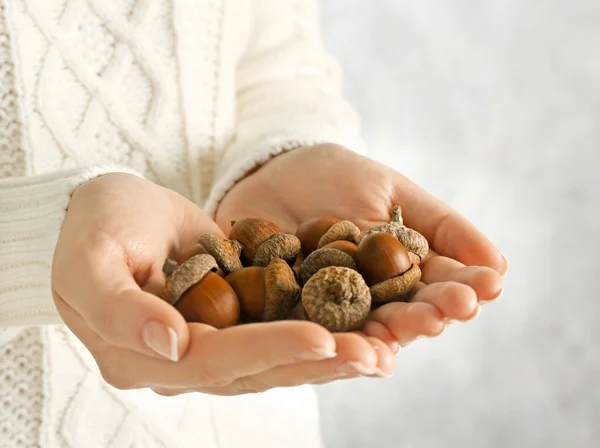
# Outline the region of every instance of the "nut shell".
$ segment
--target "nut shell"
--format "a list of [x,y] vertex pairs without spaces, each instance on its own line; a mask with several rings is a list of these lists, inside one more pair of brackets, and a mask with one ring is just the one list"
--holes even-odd
[[229,274],[225,279],[234,290],[239,300],[241,308],[245,316],[249,317],[256,320],[262,320],[265,307],[266,293],[265,278],[266,268],[260,267],[245,267]]
[[290,315],[300,300],[300,288],[297,282],[293,271],[288,264],[282,259],[275,259],[267,266],[265,274],[265,280],[266,298],[263,316],[264,321],[284,320]]
[[350,221],[345,220],[334,223],[321,238],[318,244],[318,249],[332,242],[340,240],[344,240],[357,243],[360,233],[360,229],[355,224]]
[[330,331],[335,332],[351,331],[359,328],[368,316],[371,306],[371,296],[368,287],[359,273],[351,269],[343,267],[326,267],[317,272],[306,284],[302,292],[302,303],[307,318],[323,326]]
[[245,261],[248,265],[252,265],[256,252],[262,243],[274,234],[281,230],[277,225],[266,219],[253,217],[251,218],[246,218],[232,222],[232,228],[230,232],[229,239],[238,241],[243,246],[242,255]]
[[302,246],[301,250],[304,257],[306,257],[318,248],[319,241],[332,225],[340,221],[340,219],[332,216],[321,216],[311,218],[303,222],[297,229],[296,235],[301,241]]
[[384,281],[373,286],[370,289],[373,305],[377,305],[393,301],[407,301],[409,293],[421,279],[421,271],[418,265],[414,264],[409,270],[403,274]]
[[330,248],[339,250],[349,255],[356,260],[358,248],[356,244],[352,242],[344,240],[338,240],[330,243],[322,247],[325,248]]
[[214,257],[219,267],[227,274],[242,268],[242,264],[240,258],[242,250],[242,246],[237,240],[230,240],[210,234],[204,234],[199,240],[199,242],[206,252]]
[[234,325],[239,321],[240,311],[240,307],[238,299],[234,291],[224,279],[214,273],[210,272],[205,275],[201,281],[190,288],[185,292],[177,302],[175,306],[184,317],[187,322],[203,323],[214,327],[218,329],[226,328]]
[[373,227],[362,232],[359,238],[359,243],[366,237],[378,232],[382,232],[390,234],[397,238],[406,248],[410,252],[417,254],[421,259],[425,257],[429,250],[428,240],[418,232],[414,230],[397,223],[389,223],[382,225]]
[[291,265],[295,262],[297,256],[300,251],[301,245],[300,241],[296,236],[279,232],[274,234],[260,245],[253,260],[253,265],[258,266],[267,267],[274,259],[283,259]]
[[320,270],[327,267],[335,266],[348,268],[356,271],[356,263],[354,259],[346,253],[336,249],[328,248],[321,248],[311,253],[303,262],[298,271],[298,276],[301,284],[306,284],[312,276],[313,276]]
[[364,278],[368,286],[371,286],[402,274],[409,270],[413,264],[410,259],[409,253],[401,242],[398,241],[394,236],[384,232],[377,232],[367,236],[359,244],[356,260],[358,270]]
[[165,286],[161,295],[163,299],[174,306],[180,298],[187,290],[201,281],[207,273],[218,271],[218,265],[215,259],[211,255],[205,254],[200,254],[192,257],[176,268],[167,279]]

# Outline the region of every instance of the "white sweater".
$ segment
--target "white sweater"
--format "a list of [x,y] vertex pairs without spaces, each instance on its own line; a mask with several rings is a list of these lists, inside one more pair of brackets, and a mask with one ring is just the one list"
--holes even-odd
[[309,0],[0,0],[0,447],[188,447],[306,447],[319,445],[316,401],[311,388],[301,387],[232,399],[195,394],[163,399],[149,391],[117,391],[103,382],[89,353],[59,320],[50,295],[50,268],[52,255],[71,192],[83,182],[105,172],[132,170],[155,182],[174,189],[213,213],[225,192],[251,169],[279,152],[327,140],[359,149],[357,116],[341,96],[338,68],[319,43],[317,7]]

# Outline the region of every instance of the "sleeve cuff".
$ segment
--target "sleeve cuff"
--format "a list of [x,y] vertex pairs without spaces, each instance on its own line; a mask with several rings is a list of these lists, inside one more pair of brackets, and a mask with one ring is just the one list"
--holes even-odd
[[51,293],[51,268],[54,251],[72,193],[78,186],[101,175],[116,172],[139,175],[128,168],[110,166],[64,171],[36,176],[0,180],[0,327],[57,323],[61,322],[55,308]]

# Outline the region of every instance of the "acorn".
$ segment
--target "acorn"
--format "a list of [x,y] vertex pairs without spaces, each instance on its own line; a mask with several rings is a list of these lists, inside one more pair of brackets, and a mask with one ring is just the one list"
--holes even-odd
[[177,259],[177,263],[181,264],[193,256],[203,254],[208,254],[214,257],[218,264],[219,268],[217,274],[222,277],[242,267],[242,264],[240,259],[242,247],[239,242],[216,236],[210,234],[206,234],[201,237],[197,243],[180,253]]
[[369,289],[361,275],[357,271],[344,267],[331,266],[323,268],[310,278],[302,290],[302,303],[306,318],[321,325],[331,332],[343,332],[352,331],[360,328],[368,316],[371,308],[371,297]]
[[296,235],[300,240],[302,244],[301,252],[305,258],[317,249],[321,248],[330,243],[341,240],[345,240],[356,243],[360,230],[354,223],[331,216],[322,216],[309,219],[302,223],[297,230]]
[[322,247],[323,249],[327,248],[339,250],[347,254],[356,260],[356,257],[358,248],[356,244],[352,242],[345,240],[338,240],[327,244]]
[[233,289],[238,297],[243,314],[255,320],[266,321],[285,320],[300,301],[300,288],[295,278],[294,272],[283,259],[273,259],[266,268],[257,266],[246,267],[229,274],[225,279]]
[[[392,212],[392,221],[386,224],[375,226],[363,231],[358,238],[358,245],[366,237],[375,233],[383,232],[392,235],[405,246],[408,251],[418,256],[418,261],[424,258],[427,254],[429,250],[429,245],[427,239],[417,231],[404,226],[401,214],[401,208],[398,206],[394,206]],[[417,262],[417,258],[412,258],[413,263]]]
[[163,271],[167,276],[166,284],[161,296],[166,301],[174,306],[184,317],[187,322],[205,323],[219,329],[233,326],[239,321],[240,313],[240,307],[238,299],[234,291],[225,280],[216,274],[219,268],[215,258],[207,254],[200,254],[191,257],[179,266],[176,261],[168,259],[163,266]]
[[408,294],[421,278],[421,271],[418,265],[412,262],[406,247],[392,235],[384,232],[377,232],[364,237],[358,246],[357,257],[357,266],[367,285],[371,288],[371,292],[373,304],[379,304],[391,301],[406,300]]
[[260,266],[265,267],[272,261],[279,258],[284,259],[291,267],[294,263],[301,248],[300,240],[297,237],[281,232],[278,226],[266,219],[262,218],[245,218],[237,221],[232,221],[232,228],[230,234],[230,239],[238,241],[242,246],[242,257],[247,266]]
[[328,248],[321,248],[311,253],[302,263],[298,271],[298,276],[300,284],[303,285],[316,273],[323,268],[332,266],[345,267],[351,269],[356,270],[357,266],[355,260],[346,253],[336,249]]

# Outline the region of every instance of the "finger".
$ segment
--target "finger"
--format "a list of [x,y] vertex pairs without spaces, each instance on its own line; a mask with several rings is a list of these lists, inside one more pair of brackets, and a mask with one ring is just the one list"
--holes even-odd
[[90,242],[88,247],[82,247],[77,260],[65,260],[60,258],[54,263],[69,267],[69,281],[61,280],[56,288],[56,293],[82,316],[90,326],[95,331],[107,342],[117,347],[129,349],[145,355],[159,356],[176,362],[186,349],[189,338],[186,322],[181,314],[172,306],[156,296],[141,290],[134,279],[122,248],[102,238],[99,242]]
[[422,336],[427,336],[432,337],[440,335],[445,329],[444,315],[434,306],[428,303],[389,303],[370,313],[369,320],[381,323],[396,337],[402,347]]
[[397,339],[390,331],[390,330],[380,323],[371,320],[367,320],[361,328],[361,332],[367,337],[371,337],[376,338],[381,341],[385,343],[389,347],[393,354],[397,354],[400,349],[400,345]]
[[477,296],[474,290],[470,287],[464,284],[456,282],[441,282],[431,284],[418,292],[412,299],[413,303],[420,302],[430,304],[434,306],[444,315],[446,319],[465,321],[473,319],[478,313],[479,306]]
[[282,365],[301,363],[308,359],[313,360],[330,359],[336,356],[336,341],[330,333],[322,327],[311,322],[283,321],[275,322],[243,325],[221,330],[202,324],[190,324],[190,346],[185,356],[177,364],[155,359],[125,350],[111,352],[104,363],[111,366],[117,366],[123,372],[128,372],[137,379],[137,387],[195,388],[222,387],[227,386],[238,378],[257,374]]
[[377,372],[378,360],[378,355],[371,343],[361,336],[350,333],[334,333],[338,354],[335,358],[321,361],[305,362],[300,364],[281,366],[260,374],[238,379],[228,387],[224,388],[211,389],[220,394],[238,394],[262,392],[272,388],[281,387],[293,387],[305,384],[321,383],[333,381],[342,378],[373,375]]
[[393,375],[394,367],[394,355],[389,347],[384,342],[377,338],[373,337],[366,337],[366,340],[372,345],[378,356],[377,370],[373,376],[378,377],[390,377]]
[[505,257],[473,224],[442,201],[434,197],[399,174],[398,174],[393,198],[402,209],[402,214],[406,225],[422,233],[430,243],[435,251],[444,256],[458,260],[466,265],[486,266],[492,268],[501,274],[505,274],[508,268],[508,263]]
[[487,267],[475,266],[466,267],[461,263],[455,260],[441,256],[435,256],[423,261],[422,270],[422,276],[421,281],[427,284],[449,281],[462,283],[472,288],[480,301],[488,301],[493,300],[501,294],[503,287],[503,279],[497,272],[492,269]]

